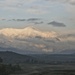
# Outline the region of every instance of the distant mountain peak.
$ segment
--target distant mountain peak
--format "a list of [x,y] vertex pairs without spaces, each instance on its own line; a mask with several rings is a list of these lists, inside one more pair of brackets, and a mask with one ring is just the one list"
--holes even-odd
[[55,37],[56,36],[56,32],[51,31],[53,32],[42,31],[33,26],[30,26],[26,27],[24,29],[20,29],[8,28],[2,29],[0,30],[0,34],[4,35],[4,36],[12,38],[11,37],[13,38],[18,37],[22,38],[29,37],[36,37],[37,36],[47,38]]
[[29,27],[25,27],[24,30],[29,31],[41,31],[39,29],[33,26],[27,26]]
[[30,29],[37,30],[37,28],[33,26],[28,26],[23,29]]

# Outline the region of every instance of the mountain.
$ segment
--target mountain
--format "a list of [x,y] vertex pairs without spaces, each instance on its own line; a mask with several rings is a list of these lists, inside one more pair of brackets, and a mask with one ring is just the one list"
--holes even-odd
[[18,38],[16,37],[20,38],[33,37],[38,37],[49,38],[57,36],[56,35],[56,33],[54,32],[43,32],[39,30],[34,27],[30,26],[32,27],[27,27],[23,29],[19,29],[9,28],[5,28],[0,30],[0,35],[3,35],[9,38]]
[[0,29],[0,49],[1,51],[9,49],[7,50],[12,51],[20,53],[20,52],[24,54],[28,53],[31,54],[40,54],[38,53],[43,54],[41,53],[45,54],[48,53],[46,54],[57,53],[62,52],[64,50],[74,49],[75,51],[75,37],[74,33],[72,34],[58,34],[57,32],[53,31],[45,31],[39,30],[39,29],[32,26],[28,26],[30,27],[26,27],[22,29],[10,28],[6,28]]
[[53,64],[67,64],[65,63],[70,64],[68,63],[72,64],[75,63],[75,54],[25,54],[27,55],[19,54],[14,52],[8,51],[0,51],[0,57],[3,61],[3,63],[10,64],[26,64],[24,63],[30,64],[34,64],[32,63],[37,64],[47,64],[45,63],[50,64],[48,63]]
[[37,61],[36,59],[28,55],[24,55],[13,52],[9,51],[0,51],[0,56],[3,60],[3,63],[15,63],[13,64],[20,63],[33,63]]
[[29,52],[34,53],[39,53],[52,52],[52,49],[48,47],[50,46],[46,45],[47,44],[46,41],[51,42],[55,42],[56,39],[57,41],[56,36],[57,36],[56,32],[52,31],[50,32],[46,31],[42,31],[32,26],[30,26],[22,29],[7,28],[1,29],[0,32],[0,47],[2,48],[3,47],[5,49],[12,48],[16,48],[14,49],[20,50],[26,53],[27,52],[31,53]]
[[42,61],[42,63],[57,64],[75,64],[75,54],[31,54],[31,56],[32,56],[41,61]]

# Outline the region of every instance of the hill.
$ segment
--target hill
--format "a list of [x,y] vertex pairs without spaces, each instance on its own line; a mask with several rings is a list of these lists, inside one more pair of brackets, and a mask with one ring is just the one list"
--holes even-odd
[[21,63],[32,63],[36,62],[35,58],[32,57],[27,55],[22,55],[14,52],[8,51],[0,51],[0,56],[3,60],[4,63],[16,63],[14,64],[18,63],[16,64]]
[[41,63],[52,64],[75,64],[75,54],[32,54],[34,55],[30,55],[32,56],[41,61],[43,62]]

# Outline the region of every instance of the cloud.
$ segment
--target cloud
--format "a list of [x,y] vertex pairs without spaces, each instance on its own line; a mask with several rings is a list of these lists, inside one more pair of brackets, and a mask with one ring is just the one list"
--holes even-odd
[[55,27],[65,27],[67,26],[63,23],[58,22],[54,21],[51,22],[47,24],[54,26]]
[[75,37],[75,34],[68,34],[67,37]]
[[71,6],[69,5],[65,7],[68,12],[74,16],[75,12],[75,6]]
[[26,19],[0,19],[2,21],[26,21]]
[[12,19],[12,21],[27,21],[24,19]]
[[0,2],[1,6],[13,6],[11,7],[23,6],[25,4],[29,4],[37,0],[1,0]]
[[68,34],[59,35],[57,38],[57,40],[67,42],[65,41],[70,42],[75,42],[75,33],[66,33]]
[[[40,2],[40,0],[4,0],[2,1],[2,0],[0,1],[0,8],[4,10],[8,10],[8,11],[17,12],[21,11],[22,12],[30,13],[30,14],[36,14],[36,15],[43,14],[47,13],[47,11],[45,9],[43,9],[45,6],[43,4],[42,5],[38,4],[38,2]],[[43,0],[41,0],[43,2]],[[35,3],[34,3],[35,2]],[[37,3],[37,4],[36,3]],[[43,5],[43,6],[42,6]]]
[[67,0],[67,2],[71,4],[71,5],[75,5],[75,0]]
[[1,21],[5,21],[7,19],[3,18],[0,18]]
[[34,24],[43,24],[45,22],[42,21],[40,22],[34,22]]
[[31,23],[38,24],[43,24],[44,22],[40,20],[42,19],[38,18],[34,18],[24,19],[19,18],[17,19],[13,18],[15,19],[2,19],[1,17],[0,21],[13,21],[20,22],[18,21],[22,22],[26,21]]
[[44,0],[47,1],[56,2],[67,3],[72,4],[70,5],[75,5],[75,0]]
[[47,1],[58,2],[64,2],[68,0],[44,0]]
[[35,1],[36,0],[2,0],[4,1],[0,1],[0,7],[5,10],[11,10],[9,11],[16,10],[17,12],[17,9],[23,9],[23,10],[27,8],[25,7],[29,7],[25,5],[27,4],[30,5],[31,3]]
[[66,38],[75,38],[75,33],[71,33],[67,34],[59,37]]
[[41,9],[37,8],[39,9],[30,8],[28,9],[27,10],[28,13],[40,15],[41,14],[46,14],[48,12]]
[[36,21],[40,20],[40,18],[30,18],[26,21]]

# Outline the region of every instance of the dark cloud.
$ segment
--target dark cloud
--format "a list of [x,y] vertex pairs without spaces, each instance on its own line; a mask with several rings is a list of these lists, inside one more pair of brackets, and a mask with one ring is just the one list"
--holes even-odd
[[7,19],[0,19],[0,21],[5,21]]
[[[68,40],[66,39],[68,38],[75,38],[75,33],[72,33],[68,34],[61,35],[57,38],[60,42],[62,37],[63,40],[64,39]],[[70,39],[70,40],[71,40],[72,39]]]
[[47,42],[51,43],[55,43],[55,40],[44,40]]
[[38,18],[30,18],[26,20],[28,21],[27,22],[35,24],[43,24],[44,22],[40,20],[42,19]]
[[54,21],[51,22],[47,24],[54,26],[55,27],[65,27],[67,26],[63,23],[58,22]]
[[75,34],[67,34],[69,35],[65,35],[68,37],[75,37]]
[[31,22],[37,24],[42,24],[43,23],[40,18],[35,18],[23,19],[17,18],[19,19],[12,18],[14,19],[0,19],[3,21],[7,20],[8,21],[18,21],[16,22],[20,21],[24,21]]
[[26,19],[8,19],[8,21],[26,21]]
[[34,24],[43,24],[45,22],[42,21],[40,22],[34,22]]
[[27,19],[27,21],[37,21],[41,19],[39,18],[31,18]]
[[34,38],[42,39],[42,37],[38,36],[37,36]]
[[5,21],[7,19],[2,19],[2,21]]
[[66,2],[72,5],[75,5],[75,0],[66,0]]
[[12,21],[27,21],[24,19],[12,19]]

